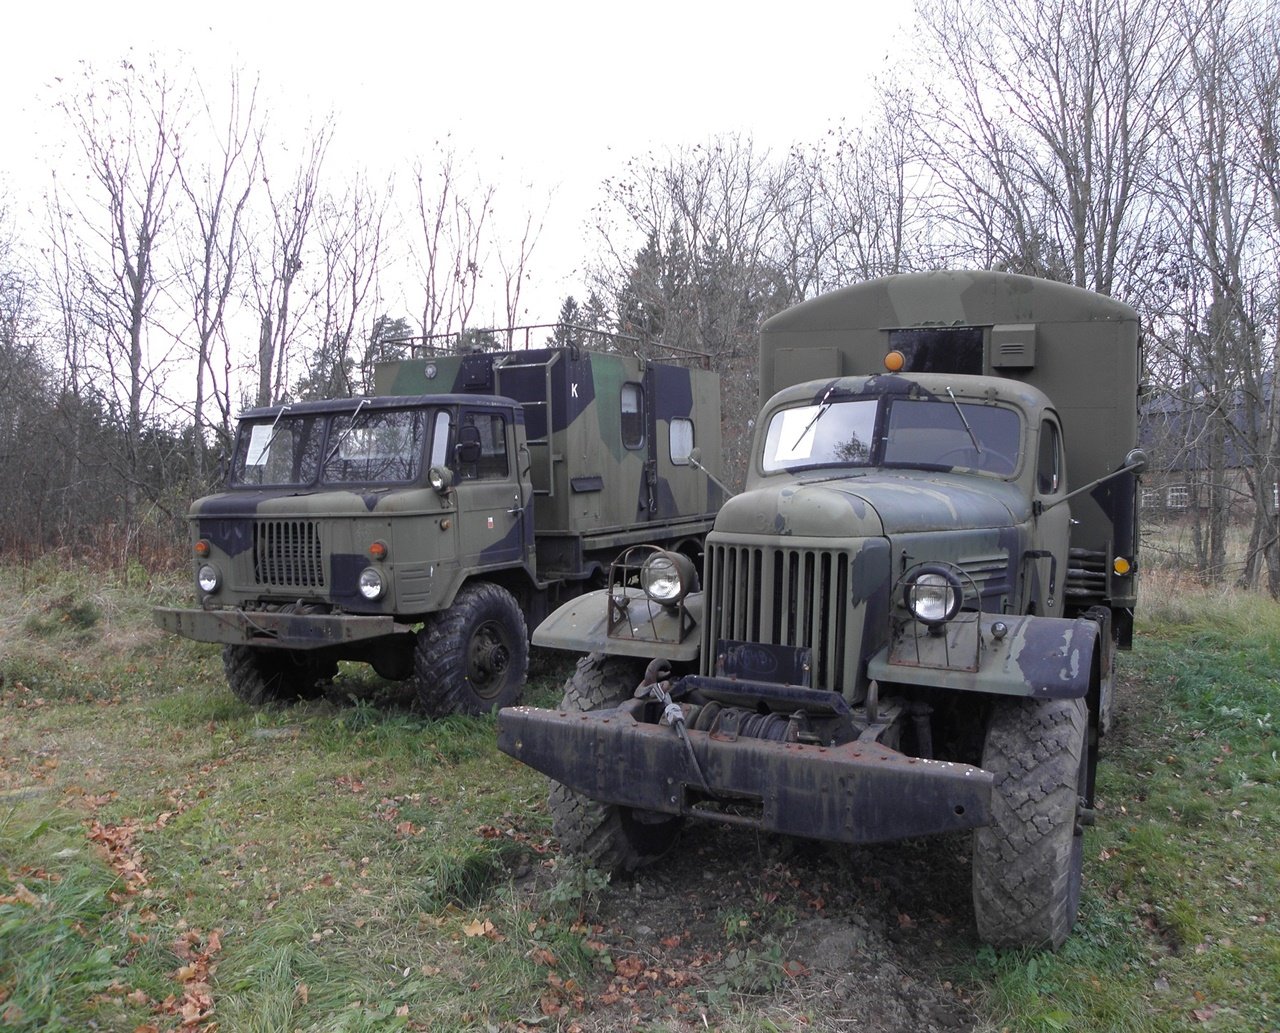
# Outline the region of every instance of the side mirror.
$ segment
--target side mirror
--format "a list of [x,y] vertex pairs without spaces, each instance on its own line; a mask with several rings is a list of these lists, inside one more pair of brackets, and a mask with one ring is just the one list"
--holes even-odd
[[464,465],[476,464],[481,458],[482,454],[480,432],[478,428],[473,425],[464,425],[459,429],[458,440],[455,450],[455,457],[457,462]]
[[1148,463],[1148,458],[1144,450],[1140,448],[1134,448],[1128,452],[1125,458],[1124,466],[1127,471],[1137,474],[1143,473],[1147,467]]

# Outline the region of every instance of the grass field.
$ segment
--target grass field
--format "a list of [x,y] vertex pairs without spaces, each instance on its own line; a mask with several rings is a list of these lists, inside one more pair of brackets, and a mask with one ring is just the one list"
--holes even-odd
[[[0,570],[0,1025],[4,1030],[250,1030],[855,1029],[814,964],[795,961],[790,933],[841,898],[884,908],[880,879],[839,864],[825,903],[812,878],[830,858],[782,855],[735,897],[717,896],[686,860],[665,875],[696,885],[689,929],[660,927],[645,950],[622,948],[615,917],[647,896],[644,883],[614,885],[560,861],[549,833],[543,779],[495,751],[492,720],[428,720],[414,713],[400,688],[352,668],[325,700],[291,709],[249,710],[228,694],[215,651],[164,637],[150,626],[150,606],[182,597],[178,583],[133,570],[128,581],[64,572],[54,564]],[[1280,1028],[1280,788],[1280,606],[1258,598],[1197,593],[1175,583],[1149,583],[1138,649],[1123,658],[1119,722],[1100,770],[1100,822],[1088,835],[1084,908],[1078,932],[1058,954],[996,953],[975,943],[961,900],[953,913],[867,924],[861,955],[892,948],[901,975],[941,986],[957,1000],[954,1028],[1026,1030],[1272,1030]],[[553,666],[530,684],[531,702],[552,702],[564,672]],[[702,839],[704,855],[733,854]]]

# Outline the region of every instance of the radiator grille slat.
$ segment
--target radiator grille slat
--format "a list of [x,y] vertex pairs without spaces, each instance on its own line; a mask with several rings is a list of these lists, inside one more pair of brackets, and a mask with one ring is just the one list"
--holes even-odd
[[325,577],[322,545],[317,525],[311,520],[259,520],[254,523],[254,582],[261,586],[293,588],[321,588],[325,586]]
[[796,548],[765,549],[751,546],[717,543],[708,545],[707,564],[708,605],[704,651],[710,674],[718,640],[758,642],[811,649],[813,666],[812,686],[842,692],[854,685],[858,661],[857,650],[860,634],[848,642],[853,612],[850,555],[840,550]]

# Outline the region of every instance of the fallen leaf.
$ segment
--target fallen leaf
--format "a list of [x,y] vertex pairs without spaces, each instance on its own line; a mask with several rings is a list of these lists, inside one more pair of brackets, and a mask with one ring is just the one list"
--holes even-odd
[[617,960],[615,967],[618,974],[625,979],[634,979],[643,974],[645,967],[643,961],[635,957],[628,957]]

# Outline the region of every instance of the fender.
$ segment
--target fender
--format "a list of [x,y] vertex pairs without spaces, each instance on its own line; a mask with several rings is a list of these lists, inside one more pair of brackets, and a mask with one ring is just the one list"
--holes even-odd
[[868,661],[867,676],[881,683],[924,685],[950,689],[1043,699],[1086,698],[1098,675],[1099,625],[1094,620],[988,614],[983,613],[975,621],[964,616],[952,622],[942,634],[917,633],[910,628],[900,632]]
[[682,662],[695,662],[700,654],[704,594],[694,593],[686,597],[681,608],[664,607],[652,602],[636,589],[594,591],[574,598],[551,613],[534,631],[531,640],[535,646],[581,653],[597,652],[650,660],[656,658]]

